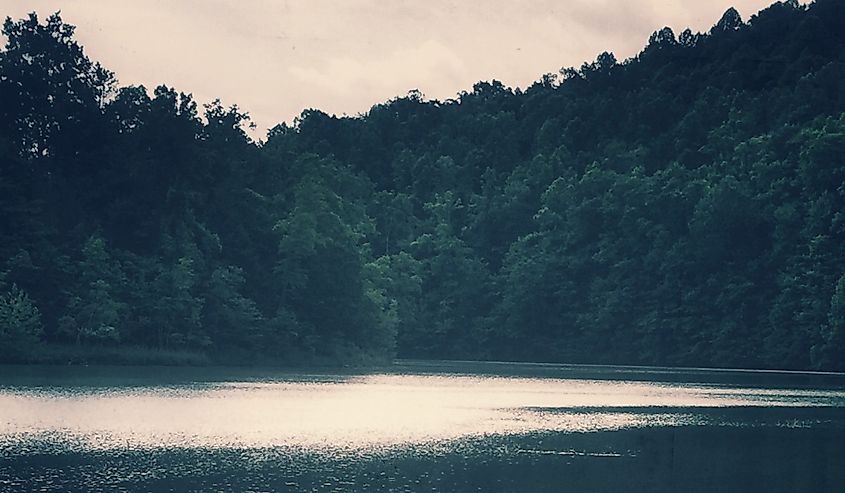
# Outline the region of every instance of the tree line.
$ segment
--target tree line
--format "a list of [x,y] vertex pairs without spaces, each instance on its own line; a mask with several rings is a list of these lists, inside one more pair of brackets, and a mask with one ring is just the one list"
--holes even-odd
[[593,62],[547,74],[525,90],[485,81],[447,101],[428,100],[416,90],[353,117],[333,117],[313,108],[254,142],[247,112],[215,101],[201,106],[189,95],[169,87],[119,86],[113,73],[88,58],[58,13],[41,22],[36,14],[3,23],[6,46],[0,53],[0,360],[35,361],[52,345],[88,348],[93,355],[112,347],[192,350],[218,361],[371,361],[407,357],[845,370],[845,26],[845,4],[836,0],[816,0],[810,5],[779,1],[744,22],[732,8],[706,33],[656,31],[639,54],[623,62],[604,52]]

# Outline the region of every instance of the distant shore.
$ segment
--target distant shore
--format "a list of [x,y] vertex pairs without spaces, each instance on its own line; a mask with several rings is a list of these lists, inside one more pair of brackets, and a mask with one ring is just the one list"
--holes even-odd
[[169,348],[159,348],[144,346],[98,346],[67,344],[41,344],[38,348],[21,353],[0,355],[0,364],[39,365],[69,365],[76,366],[99,365],[134,366],[176,366],[195,367],[224,365],[257,367],[261,366],[287,368],[312,367],[368,367],[389,364],[391,360],[372,355],[351,353],[331,356],[308,354],[300,352],[291,352],[276,356],[251,353],[247,351],[219,354],[208,352]]
[[0,358],[1,363],[29,364],[87,365],[91,364],[114,365],[154,365],[177,366],[202,366],[211,364],[211,360],[207,354],[200,352],[176,349],[155,348],[140,346],[93,346],[48,344],[40,346],[37,350],[20,355],[5,355]]

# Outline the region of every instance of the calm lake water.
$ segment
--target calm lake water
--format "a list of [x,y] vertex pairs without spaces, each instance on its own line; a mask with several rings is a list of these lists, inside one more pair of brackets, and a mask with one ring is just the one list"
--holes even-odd
[[642,491],[842,491],[845,486],[845,374],[825,374],[483,363],[404,362],[387,368],[365,372],[311,370],[306,372],[234,368],[47,367],[0,366],[0,491]]

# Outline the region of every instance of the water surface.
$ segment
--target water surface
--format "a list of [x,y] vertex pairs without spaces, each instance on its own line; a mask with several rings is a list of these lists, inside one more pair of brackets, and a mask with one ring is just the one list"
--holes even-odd
[[[725,439],[684,453],[691,463],[721,461],[738,452],[740,461],[755,463],[775,489],[812,473],[818,477],[807,489],[839,479],[835,468],[845,468],[839,439],[845,437],[845,375],[545,365],[409,362],[376,371],[291,371],[227,368],[212,369],[0,367],[0,485],[14,489],[37,483],[48,489],[76,488],[181,489],[225,488],[267,490],[291,489],[345,490],[365,488],[418,490],[529,487],[529,479],[518,477],[525,468],[535,469],[532,490],[558,485],[561,462],[582,472],[575,485],[612,488],[601,468],[590,474],[591,467],[630,468],[646,488],[664,488],[683,471],[683,463],[661,464],[659,457],[675,456],[689,436],[705,444],[717,436]],[[832,450],[817,460],[824,470],[796,469],[783,479],[783,461],[796,453],[805,453],[809,450]],[[744,475],[741,468],[732,479],[738,488]],[[689,466],[687,476],[708,469]],[[723,471],[699,478],[699,486]],[[449,465],[436,478],[429,474]]]

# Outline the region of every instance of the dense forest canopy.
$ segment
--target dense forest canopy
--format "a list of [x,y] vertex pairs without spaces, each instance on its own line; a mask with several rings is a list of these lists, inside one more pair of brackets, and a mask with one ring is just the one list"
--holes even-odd
[[33,362],[52,345],[91,348],[91,354],[117,347],[190,350],[220,361],[348,361],[408,357],[845,370],[845,1],[818,0],[803,6],[794,1],[778,2],[744,22],[732,8],[707,33],[656,31],[639,55],[619,63],[612,53],[601,53],[594,62],[546,75],[525,91],[483,81],[449,101],[428,101],[418,91],[375,106],[365,115],[343,118],[308,109],[292,125],[280,124],[258,143],[249,138],[247,113],[218,101],[199,107],[190,95],[171,88],[119,87],[113,74],[88,58],[59,14],[4,21],[6,44],[0,55],[0,359]]

